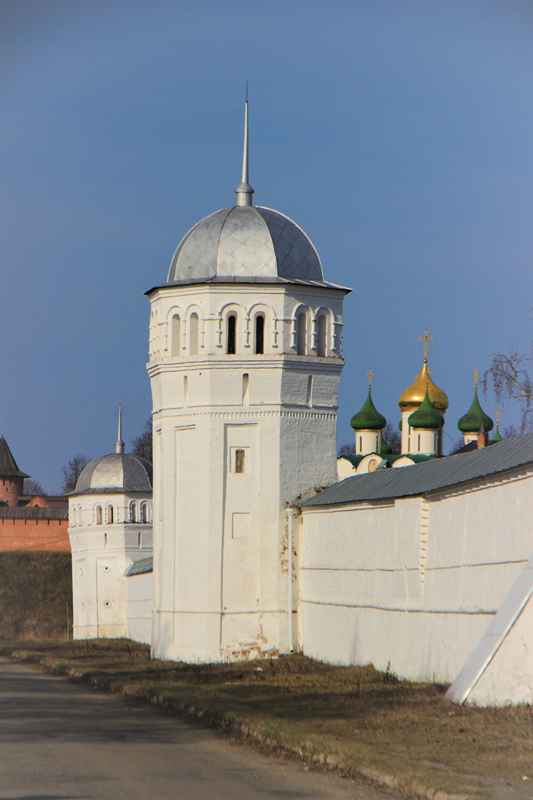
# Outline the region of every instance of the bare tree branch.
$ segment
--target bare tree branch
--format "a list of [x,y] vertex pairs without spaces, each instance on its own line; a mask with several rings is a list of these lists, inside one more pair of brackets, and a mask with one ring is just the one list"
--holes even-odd
[[89,463],[89,459],[83,454],[75,454],[68,464],[62,468],[63,480],[62,490],[63,494],[74,491],[78,479],[85,466]]
[[134,438],[131,443],[132,447],[132,454],[136,456],[141,457],[152,463],[152,419],[150,417],[145,424],[143,431],[140,435]]
[[509,354],[493,354],[490,368],[484,373],[481,383],[486,396],[490,383],[497,401],[503,407],[510,402],[518,402],[521,410],[521,434],[529,430],[533,430],[533,382],[530,376],[530,365],[533,365],[533,357],[529,357],[519,354],[517,349],[513,348]]

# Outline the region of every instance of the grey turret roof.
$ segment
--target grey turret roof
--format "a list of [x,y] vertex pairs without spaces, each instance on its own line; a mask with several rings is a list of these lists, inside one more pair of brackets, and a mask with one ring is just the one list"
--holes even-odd
[[28,478],[30,476],[20,471],[16,462],[3,435],[0,438],[0,478],[11,477],[17,477]]
[[153,478],[152,464],[142,458],[131,454],[119,453],[114,453],[93,460],[84,468],[78,479],[76,487],[70,496],[88,493],[94,493],[152,492]]
[[168,276],[168,286],[201,282],[224,282],[293,283],[341,288],[324,282],[321,263],[317,251],[303,230],[290,219],[281,213],[264,207],[236,206],[220,210],[202,220],[189,231],[182,240],[173,257]]
[[262,207],[237,206],[221,210],[202,220],[187,233],[178,247],[172,260],[168,278],[169,283],[188,281],[194,279],[205,280],[251,278],[266,279],[279,277],[307,282],[322,283],[323,277],[321,263],[316,250],[304,232],[292,220],[279,213]]

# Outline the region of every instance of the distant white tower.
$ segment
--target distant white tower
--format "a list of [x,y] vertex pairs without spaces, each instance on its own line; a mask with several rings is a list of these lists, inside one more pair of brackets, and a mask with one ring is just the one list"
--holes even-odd
[[132,454],[125,454],[122,438],[121,410],[119,410],[118,436],[114,453],[93,460],[81,471],[75,490],[69,494],[69,535],[72,553],[73,587],[73,639],[129,637],[149,643],[151,631],[151,609],[150,597],[144,605],[148,610],[134,618],[127,610],[141,605],[135,598],[129,599],[124,572],[132,562],[152,557],[152,466],[145,460]]
[[149,371],[153,401],[154,469],[154,622],[152,649],[154,657],[190,661],[214,661],[288,652],[296,638],[296,626],[288,623],[288,543],[286,505],[302,493],[336,481],[336,423],[338,386],[343,363],[341,355],[343,296],[350,290],[324,282],[319,256],[305,233],[286,216],[266,208],[252,206],[252,190],[248,178],[248,106],[246,102],[242,182],[236,190],[236,205],[207,216],[185,235],[172,260],[167,282],[147,291],[151,304]]

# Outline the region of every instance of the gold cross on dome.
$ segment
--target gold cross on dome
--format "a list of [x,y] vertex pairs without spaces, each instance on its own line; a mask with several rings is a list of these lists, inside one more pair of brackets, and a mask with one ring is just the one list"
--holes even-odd
[[427,350],[428,342],[433,340],[434,337],[428,337],[428,328],[427,330],[426,328],[424,337],[419,337],[419,341],[424,341],[424,359],[427,360]]
[[496,422],[498,428],[499,426],[499,421],[501,414],[502,413],[498,410],[497,409],[494,413],[495,418],[496,416]]
[[369,381],[369,388],[371,388],[372,379],[374,376],[374,374],[371,369],[370,369],[368,373],[366,373],[366,375]]
[[481,373],[479,372],[477,368],[476,368],[472,374],[474,377],[474,384],[476,389],[477,389],[478,383],[478,379]]

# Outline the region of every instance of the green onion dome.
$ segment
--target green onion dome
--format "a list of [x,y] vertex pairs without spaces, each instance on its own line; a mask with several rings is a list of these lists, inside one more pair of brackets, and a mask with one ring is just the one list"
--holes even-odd
[[386,425],[386,419],[376,410],[371,397],[371,390],[369,389],[368,397],[361,411],[355,415],[351,420],[351,427],[355,430],[382,430]]
[[412,428],[419,429],[440,429],[444,424],[444,418],[433,406],[429,398],[429,390],[427,386],[425,395],[421,405],[408,417],[408,423]]
[[500,434],[499,430],[499,426],[497,423],[495,433],[492,439],[492,441],[497,443],[503,441],[503,438]]
[[392,454],[392,450],[389,444],[384,440],[383,436],[381,436],[381,441],[380,454],[385,455],[383,454],[388,455]]
[[482,428],[487,432],[491,431],[494,426],[492,419],[482,410],[479,402],[476,387],[473,401],[469,410],[459,421],[457,427],[463,434],[476,433]]

